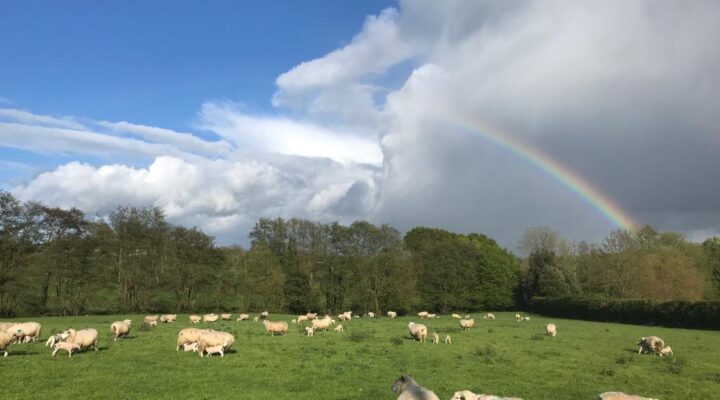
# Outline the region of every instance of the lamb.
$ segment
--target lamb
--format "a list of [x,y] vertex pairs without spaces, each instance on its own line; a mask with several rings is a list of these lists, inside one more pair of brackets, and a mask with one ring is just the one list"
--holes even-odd
[[197,341],[199,356],[203,357],[205,352],[209,349],[218,346],[222,347],[223,351],[227,351],[235,342],[235,338],[232,334],[210,330],[200,334]]
[[422,324],[416,324],[413,322],[408,323],[408,328],[410,336],[417,340],[421,342],[425,341],[427,337],[427,327]]
[[447,344],[452,344],[452,341],[450,335],[446,335],[445,340],[444,338],[444,343]]
[[422,311],[417,314],[420,318],[427,318],[427,317],[429,313],[426,311]]
[[317,318],[318,314],[317,313],[313,313],[309,312],[305,314],[307,315],[306,316],[309,320],[313,320]]
[[322,319],[316,319],[312,321],[312,328],[316,330],[318,330],[323,329],[321,330],[327,331],[327,330],[333,322],[333,320],[327,316]]
[[462,318],[459,314],[455,313],[454,313],[450,316],[455,319],[460,319]]
[[88,328],[77,331],[73,329],[69,329],[62,333],[61,336],[65,342],[77,344],[79,345],[81,350],[84,350],[92,346],[96,352],[98,349],[97,343],[98,339],[98,333],[96,329],[91,328]]
[[344,332],[344,329],[342,325],[338,325],[334,330],[336,332]]
[[206,322],[211,323],[216,322],[219,318],[219,316],[213,313],[209,314],[207,314],[203,315],[202,320],[202,322]]
[[436,314],[432,313],[428,313],[427,316],[427,318],[439,318]]
[[451,399],[452,400],[522,400],[518,398],[510,398],[494,396],[495,395],[476,394],[472,392],[467,390],[463,390],[455,393]]
[[201,322],[202,318],[201,316],[197,315],[190,315],[189,318],[191,323],[193,324],[197,324]]
[[397,317],[397,312],[393,311],[388,311],[387,313],[387,317],[391,318],[393,319]]
[[68,356],[71,357],[72,355],[73,350],[78,351],[81,349],[80,345],[76,343],[64,342],[60,341],[62,342],[58,342],[53,345],[54,350],[52,354],[52,357],[56,356],[56,355],[60,350],[64,350],[68,352]]
[[557,333],[557,329],[555,324],[551,323],[550,323],[546,325],[546,331],[547,335],[554,337],[555,337]]
[[522,321],[523,319],[523,317],[519,314],[516,313],[515,316],[516,321]]
[[527,316],[525,317],[524,318],[525,321],[530,321],[530,317]]
[[184,352],[196,352],[198,351],[198,347],[197,342],[192,342],[194,343],[186,343],[182,345]]
[[391,388],[394,393],[398,395],[397,400],[440,400],[435,393],[417,384],[413,377],[409,375],[403,375],[393,384]]
[[232,320],[231,319],[231,314],[229,313],[225,313],[221,314],[221,320],[228,321]]
[[201,334],[211,331],[207,329],[189,328],[184,328],[179,332],[177,341],[176,346],[176,352],[181,348],[179,347],[189,344],[196,343]]
[[291,322],[293,324],[297,324],[297,320],[296,319],[292,319]]
[[307,315],[299,315],[297,318],[297,323],[299,323],[307,321],[309,319]]
[[261,311],[260,318],[263,319],[267,319],[269,316],[269,312],[267,311],[263,311],[262,313]]
[[288,324],[283,321],[276,322],[272,322],[268,320],[264,320],[263,323],[267,332],[270,332],[272,337],[276,332],[284,336],[288,330]]
[[463,330],[463,331],[467,331],[472,328],[474,327],[474,319],[462,319],[458,322],[460,322],[460,325]]
[[311,327],[305,327],[305,330],[308,337],[313,337],[314,333],[314,329]]
[[4,331],[0,331],[0,351],[4,353],[4,357],[7,357],[8,353],[7,350],[7,346],[8,348],[10,344],[12,344],[14,340],[14,336],[9,333]]
[[491,313],[487,313],[483,318],[485,320],[494,320],[496,319],[495,315]]
[[130,324],[124,321],[116,321],[111,324],[111,331],[114,337],[114,341],[117,341],[120,337],[125,337],[129,334],[130,330]]
[[665,346],[664,341],[660,338],[656,336],[651,336],[646,338],[642,337],[638,343],[639,347],[638,354],[645,353],[652,353],[659,354]]
[[9,327],[6,332],[11,334],[18,338],[19,341],[27,342],[31,341],[35,341],[40,338],[42,326],[36,322],[27,322],[15,324]]
[[432,343],[434,344],[438,344],[440,340],[439,335],[435,332],[434,331],[433,336]]
[[238,321],[242,321],[249,320],[249,315],[244,313],[242,314],[240,314],[238,318],[236,320]]
[[659,352],[660,356],[667,356],[674,355],[671,347],[670,346],[666,346]]
[[62,338],[60,334],[54,334],[56,335],[51,335],[46,342],[45,346],[48,347],[53,347],[55,343],[62,341]]
[[647,398],[634,395],[630,395],[620,392],[604,392],[599,395],[597,399],[600,400],[658,400],[656,399]]
[[160,318],[156,315],[152,316],[149,315],[144,317],[144,322],[149,325],[152,326],[157,326],[158,318]]
[[208,355],[206,356],[211,356],[213,354],[220,354],[221,357],[224,357],[224,352],[225,350],[223,345],[217,345],[219,346],[214,346],[205,348],[204,352]]

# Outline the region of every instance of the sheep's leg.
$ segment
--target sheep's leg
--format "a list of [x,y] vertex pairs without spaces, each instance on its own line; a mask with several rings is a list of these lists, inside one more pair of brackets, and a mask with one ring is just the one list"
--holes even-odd
[[55,357],[56,355],[59,350],[60,349],[55,349],[52,354],[52,357]]
[[4,351],[4,357],[7,357],[8,356],[8,352],[6,351]]
[[68,350],[68,353],[69,357],[72,357],[72,350]]

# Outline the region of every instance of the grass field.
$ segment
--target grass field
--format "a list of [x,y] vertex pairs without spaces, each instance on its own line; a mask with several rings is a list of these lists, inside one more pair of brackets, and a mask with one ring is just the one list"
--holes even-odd
[[[449,345],[414,342],[408,338],[406,325],[410,321],[420,322],[418,318],[378,319],[357,319],[344,324],[345,333],[317,332],[313,338],[304,337],[299,326],[292,325],[286,337],[270,337],[257,322],[219,322],[211,325],[213,329],[227,331],[235,335],[236,343],[225,357],[200,358],[196,353],[175,352],[177,331],[190,325],[186,315],[179,315],[177,324],[162,325],[146,330],[138,328],[143,317],[137,315],[23,318],[43,324],[43,342],[10,345],[10,356],[0,359],[3,399],[70,399],[96,398],[125,399],[394,399],[390,386],[400,374],[411,373],[420,384],[433,390],[442,399],[449,399],[456,390],[468,389],[480,393],[522,397],[527,400],[567,400],[594,399],[599,392],[617,390],[662,399],[720,399],[720,332],[687,330],[555,319],[532,316],[531,321],[516,322],[512,313],[496,313],[497,321],[483,321],[476,315],[476,326],[471,332],[461,332],[457,321],[447,316],[424,322],[432,332],[451,335],[453,343]],[[71,327],[77,329],[92,327],[100,332],[100,351],[51,357],[51,350],[43,345],[49,334]],[[677,354],[669,358],[637,354],[635,344],[640,336],[659,335]],[[127,318],[133,319],[135,327],[127,339],[113,343],[109,329],[111,322]],[[559,336],[550,339],[544,335],[544,325],[549,322],[557,323]],[[293,317],[272,315],[271,320],[283,319],[288,321]]]

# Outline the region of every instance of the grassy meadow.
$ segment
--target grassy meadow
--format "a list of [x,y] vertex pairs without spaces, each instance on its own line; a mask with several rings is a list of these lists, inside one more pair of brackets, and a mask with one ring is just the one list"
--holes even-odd
[[[594,399],[599,392],[617,390],[661,399],[718,398],[720,391],[720,333],[713,331],[687,330],[555,319],[532,316],[530,321],[516,322],[512,313],[496,313],[497,321],[484,321],[477,314],[475,329],[461,333],[458,322],[448,316],[424,321],[430,331],[452,336],[452,345],[413,342],[408,336],[406,326],[409,321],[421,322],[415,317],[360,319],[342,323],[346,332],[316,332],[313,338],[304,336],[300,326],[290,324],[289,335],[271,337],[258,322],[226,322],[199,325],[233,333],[237,339],[233,349],[223,357],[201,358],[195,353],[175,352],[177,331],[190,325],[187,315],[178,315],[178,323],[141,328],[142,315],[22,318],[18,321],[37,321],[43,325],[42,342],[10,345],[8,357],[0,358],[3,398],[67,399],[90,398],[119,399],[315,399],[394,399],[390,387],[398,376],[409,372],[421,384],[433,390],[442,399],[449,399],[456,390],[468,389],[475,392],[542,400],[569,400]],[[99,352],[87,351],[68,358],[65,352],[54,358],[44,343],[48,335],[71,327],[77,329],[92,327],[100,332]],[[676,356],[667,358],[637,354],[636,342],[640,336],[659,335],[673,348]],[[111,322],[132,318],[134,326],[128,338],[113,343],[110,331]],[[551,338],[544,336],[544,325],[549,322],[558,324],[558,337]],[[271,320],[292,320],[290,315],[271,315]]]

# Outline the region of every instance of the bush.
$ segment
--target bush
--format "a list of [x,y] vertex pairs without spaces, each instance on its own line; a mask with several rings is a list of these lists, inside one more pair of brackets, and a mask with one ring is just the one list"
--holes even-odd
[[530,312],[548,316],[597,321],[625,323],[701,329],[720,329],[720,301],[675,301],[661,302],[646,300],[617,300],[602,298],[536,298],[531,300],[528,306]]

